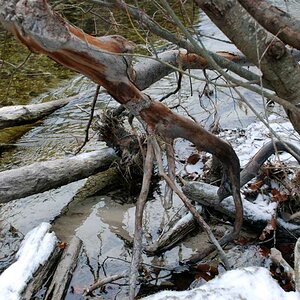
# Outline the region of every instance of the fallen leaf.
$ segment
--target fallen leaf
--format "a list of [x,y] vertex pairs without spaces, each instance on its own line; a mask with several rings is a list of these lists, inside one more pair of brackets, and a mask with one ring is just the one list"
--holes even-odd
[[62,243],[58,243],[58,248],[62,250],[63,250],[67,247],[67,243],[65,242],[60,242]]
[[195,153],[196,154],[191,154],[187,159],[187,163],[193,165],[195,165],[200,159],[200,155]]
[[263,241],[264,240],[266,239],[268,235],[269,235],[275,230],[276,230],[277,225],[277,221],[275,217],[273,216],[271,220],[269,220],[266,226],[263,230],[259,238],[259,240]]
[[272,198],[273,200],[277,202],[283,202],[287,200],[288,200],[288,195],[285,193],[281,192],[278,190],[274,188],[271,190]]
[[252,183],[248,184],[248,186],[251,190],[256,191],[262,187],[264,183],[263,180],[259,180],[259,181]]

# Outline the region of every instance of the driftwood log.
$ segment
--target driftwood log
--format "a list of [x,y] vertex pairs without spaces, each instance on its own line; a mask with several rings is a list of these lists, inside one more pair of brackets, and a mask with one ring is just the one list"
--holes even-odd
[[68,246],[64,251],[61,259],[52,278],[52,280],[44,299],[48,300],[53,299],[64,299],[65,294],[66,294],[69,283],[72,277],[73,272],[77,264],[77,260],[82,246],[82,241],[78,238],[75,235],[70,242]]
[[[233,199],[230,197],[220,202],[220,200],[229,196],[228,190],[221,194],[217,187],[201,182],[189,182],[182,188],[187,197],[205,206],[212,207],[230,217],[234,217]],[[300,164],[300,150],[291,143],[273,140],[267,143],[253,156],[245,167],[241,172],[240,179],[241,186],[243,186],[256,176],[258,175],[260,168],[269,157],[277,152],[283,151],[292,155]],[[190,232],[196,228],[196,224],[189,213],[187,215],[179,219],[175,223],[169,230],[165,232],[155,241],[144,248],[148,255],[153,255],[171,248],[179,241],[183,239]],[[244,208],[244,221],[249,225],[259,228],[263,228],[272,217],[269,213],[260,214],[260,210],[252,203],[245,199],[243,200]],[[298,225],[288,224],[282,219],[278,218],[278,222],[280,228],[287,232],[284,228],[291,227],[291,232],[295,234],[300,232],[300,228]]]
[[100,150],[82,154],[68,158],[42,162],[38,162],[31,165],[6,171],[0,172],[0,203],[4,203],[16,199],[22,198],[34,194],[39,193],[68,184],[68,183],[82,179],[101,171],[106,170],[118,158],[113,149],[107,148]]
[[35,273],[32,279],[28,284],[24,292],[23,291],[22,299],[35,299],[35,294],[40,291],[40,290],[43,286],[49,279],[52,275],[53,269],[55,268],[59,261],[61,257],[62,251],[58,248],[60,247],[55,247],[53,251],[48,259],[44,265],[40,266],[36,272]]
[[53,112],[69,103],[73,98],[68,98],[66,99],[57,100],[44,103],[25,105],[7,106],[0,108],[0,129],[27,124],[33,123],[52,113]]

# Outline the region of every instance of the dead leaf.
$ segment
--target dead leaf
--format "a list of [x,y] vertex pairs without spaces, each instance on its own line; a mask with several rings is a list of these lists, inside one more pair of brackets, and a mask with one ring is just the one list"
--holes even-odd
[[67,243],[65,242],[60,242],[62,243],[58,243],[58,248],[61,250],[63,250],[67,247]]
[[206,281],[208,281],[212,279],[216,276],[218,275],[218,269],[215,267],[208,264],[198,264],[195,268],[196,272],[196,276],[195,274],[196,279],[202,278]]
[[263,230],[259,238],[259,240],[264,241],[267,237],[268,236],[274,231],[276,230],[277,226],[277,221],[275,217],[273,216],[271,220],[269,220],[266,226]]
[[278,190],[274,188],[271,190],[272,198],[273,200],[277,202],[283,202],[287,200],[288,200],[288,195],[285,193],[281,192]]
[[252,183],[248,184],[248,186],[251,190],[256,191],[262,187],[264,183],[264,182],[263,180],[259,180],[259,181]]
[[200,155],[196,153],[195,154],[191,154],[187,159],[187,163],[193,165],[195,165],[200,159]]

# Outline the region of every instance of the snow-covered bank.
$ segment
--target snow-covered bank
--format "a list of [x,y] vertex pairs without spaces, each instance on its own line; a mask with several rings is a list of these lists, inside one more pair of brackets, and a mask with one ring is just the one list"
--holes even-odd
[[16,300],[21,298],[21,294],[27,283],[33,276],[34,272],[38,269],[39,266],[44,264],[52,252],[57,242],[57,239],[54,233],[49,233],[51,225],[48,223],[42,223],[30,231],[25,237],[16,256],[17,261],[14,263],[1,274],[0,279],[0,300]]
[[296,292],[285,292],[271,276],[269,272],[266,268],[256,267],[248,267],[246,268],[229,271],[198,288],[187,291],[180,292],[168,291],[164,291],[142,299],[147,300],[198,300],[202,299],[209,300],[214,300],[218,299],[227,300],[234,300],[238,299],[251,300],[300,300],[300,293]]

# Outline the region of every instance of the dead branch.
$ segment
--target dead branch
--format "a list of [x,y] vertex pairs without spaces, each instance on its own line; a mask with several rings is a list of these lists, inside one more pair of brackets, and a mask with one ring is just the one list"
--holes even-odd
[[[173,140],[171,139],[167,139],[166,142],[166,153],[168,165],[168,175],[173,182],[175,181],[176,175],[175,155],[173,145]],[[170,209],[168,208],[172,207],[173,201],[173,190],[168,186],[170,185],[166,185],[165,197],[164,206],[165,209]]]
[[[197,57],[203,61],[203,54],[198,52],[192,44],[184,38],[179,37],[178,35],[171,32],[161,26],[153,20],[146,14],[144,10],[128,5],[122,0],[115,1],[117,7],[128,13],[137,20],[140,24],[148,29],[155,34],[185,49],[190,53],[196,58]],[[212,58],[223,68],[228,69],[242,77],[250,81],[255,81],[259,82],[259,77],[252,72],[243,68],[236,63],[233,63],[240,61],[245,63],[245,57],[238,55],[232,55],[227,52],[224,56],[228,55],[226,58],[212,52],[209,52]],[[268,83],[264,81],[267,88]],[[207,60],[204,60],[204,61],[207,66]],[[198,55],[194,56],[196,52]]]
[[143,215],[144,207],[148,196],[151,180],[153,169],[153,160],[154,156],[151,141],[148,136],[147,145],[147,150],[146,157],[144,163],[144,173],[142,186],[141,191],[136,204],[135,217],[135,222],[134,241],[132,258],[130,270],[129,281],[130,285],[129,294],[129,299],[132,300],[135,298],[136,282],[138,275],[138,268],[140,263],[142,248],[142,235]]
[[[187,118],[176,114],[163,104],[157,101],[153,101],[149,96],[143,93],[132,82],[133,71],[129,59],[121,55],[133,50],[133,44],[120,36],[92,37],[66,22],[62,17],[52,11],[45,0],[32,0],[26,1],[14,0],[13,3],[1,2],[0,11],[0,19],[4,26],[8,29],[24,44],[33,51],[45,54],[58,62],[87,76],[98,84],[102,85],[119,103],[125,105],[133,115],[143,120],[147,126],[148,132],[157,133],[167,138],[173,139],[180,137],[191,141],[198,148],[206,151],[216,156],[223,163],[225,179],[230,178],[233,197],[235,201],[236,217],[234,229],[232,233],[222,240],[222,243],[237,237],[241,229],[243,218],[243,210],[240,193],[240,180],[239,176],[240,168],[238,157],[231,146],[217,137],[209,133],[200,126]],[[228,186],[227,180],[223,180],[224,185]]]
[[[206,233],[214,246],[218,251],[223,262],[226,268],[229,269],[229,265],[225,254],[222,248],[208,225],[190,202],[188,198],[182,193],[176,185],[164,171],[162,160],[161,151],[159,145],[154,137],[152,140],[152,145],[154,150],[157,163],[159,172],[159,174],[180,198],[192,214],[195,219],[200,226]],[[228,234],[221,239],[222,244],[229,242],[232,238],[231,234]]]
[[82,145],[76,150],[75,154],[77,154],[81,151],[88,141],[89,139],[89,130],[92,123],[93,118],[94,114],[94,111],[96,103],[99,93],[100,89],[100,85],[97,85],[96,91],[91,105],[91,109],[89,118],[85,131],[85,139]]
[[[292,144],[288,142],[284,142],[276,140],[267,143],[252,157],[242,171],[240,177],[240,181],[241,187],[247,183],[256,176],[257,176],[260,168],[263,164],[269,157],[277,152],[283,151],[288,153],[292,155],[298,162],[300,165],[300,151],[297,147]],[[223,199],[230,194],[223,189],[223,194],[218,195]]]
[[145,246],[145,252],[149,255],[157,255],[157,254],[165,251],[172,248],[175,244],[185,238],[187,235],[189,233],[196,228],[197,225],[193,216],[190,212],[188,214],[180,219],[176,222],[174,224],[169,230],[165,232],[155,241],[152,244]]
[[113,276],[106,277],[97,281],[96,283],[92,284],[89,288],[85,289],[84,294],[87,295],[91,295],[93,291],[106,285],[107,284],[115,281],[126,277],[129,274],[126,272],[124,272],[120,274],[111,275]]

